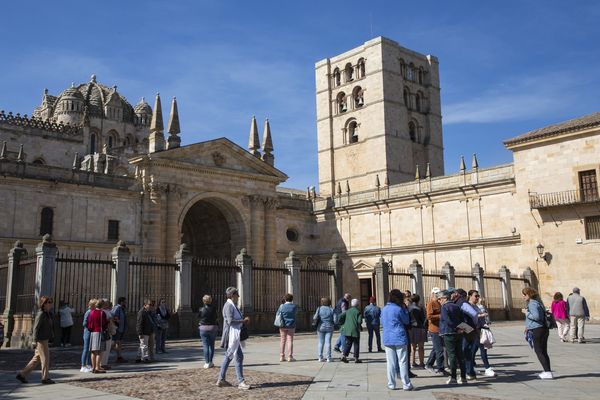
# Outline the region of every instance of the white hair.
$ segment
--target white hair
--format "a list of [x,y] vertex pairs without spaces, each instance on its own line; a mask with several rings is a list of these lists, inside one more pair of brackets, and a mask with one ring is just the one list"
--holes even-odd
[[351,306],[354,307],[358,306],[359,302],[360,301],[356,298],[355,298],[351,300]]

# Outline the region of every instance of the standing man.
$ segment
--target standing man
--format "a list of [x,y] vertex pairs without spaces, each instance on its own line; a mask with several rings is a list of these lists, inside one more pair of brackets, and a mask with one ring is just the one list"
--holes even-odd
[[426,318],[428,322],[428,331],[430,335],[433,346],[425,366],[427,370],[437,375],[444,375],[444,352],[443,339],[441,338],[439,333],[440,329],[441,307],[438,298],[438,294],[442,291],[437,287],[433,287],[430,297],[426,306]]
[[117,331],[113,338],[113,346],[117,353],[117,363],[125,363],[128,361],[122,357],[122,353],[123,349],[122,345],[122,341],[128,327],[127,323],[126,310],[126,297],[118,297],[118,303],[113,307],[112,313],[115,319],[115,323],[117,324]]
[[[352,298],[349,293],[345,293],[343,297],[339,299],[333,312],[337,315],[337,320],[339,321],[341,314],[348,310],[350,306],[350,302]],[[340,335],[334,347],[334,351],[341,352],[341,348],[345,347],[345,339],[343,331],[340,328]]]
[[571,342],[574,343],[576,339],[580,343],[585,343],[584,333],[585,321],[588,321],[590,317],[589,311],[586,300],[583,296],[580,295],[580,289],[576,286],[572,291],[567,300],[568,312],[570,319],[570,324]]
[[344,334],[345,340],[345,345],[341,361],[348,364],[347,358],[349,354],[351,346],[353,347],[355,363],[363,363],[359,358],[360,333],[362,322],[362,317],[360,312],[358,309],[358,299],[351,299],[351,307],[340,316],[340,323],[342,327],[340,332]]
[[365,309],[363,314],[365,319],[368,332],[368,351],[372,352],[373,333],[375,333],[377,346],[377,352],[384,352],[381,346],[380,329],[380,324],[381,310],[376,304],[376,298],[372,296],[369,299],[369,305]]
[[154,331],[154,324],[152,323],[151,316],[152,309],[154,305],[154,300],[146,299],[143,306],[137,314],[136,330],[140,343],[138,351],[138,357],[136,360],[137,363],[141,362],[148,363],[150,362],[149,354],[150,348],[150,338]]
[[[461,296],[452,292],[452,287],[448,290],[441,292],[439,297],[441,306],[440,335],[443,339],[448,355],[448,361],[451,371],[451,375],[446,383],[449,385],[457,383],[462,384],[466,383],[466,370],[464,364],[462,353],[462,330],[458,328],[458,325],[463,322],[463,314],[460,308],[454,301]],[[460,377],[457,381],[457,369],[460,368]],[[455,297],[452,301],[451,296]]]

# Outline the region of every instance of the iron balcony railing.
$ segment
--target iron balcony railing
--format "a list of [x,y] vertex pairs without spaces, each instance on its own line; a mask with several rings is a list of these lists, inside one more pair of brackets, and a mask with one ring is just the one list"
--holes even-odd
[[568,190],[568,191],[555,192],[551,193],[539,193],[529,192],[529,198],[531,209],[536,209],[561,206],[570,205],[600,202],[600,197],[597,191]]

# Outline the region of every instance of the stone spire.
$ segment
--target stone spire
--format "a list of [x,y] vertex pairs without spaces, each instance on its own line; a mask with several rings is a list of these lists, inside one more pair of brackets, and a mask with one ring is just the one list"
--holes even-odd
[[154,109],[151,121],[150,129],[149,142],[149,153],[152,153],[164,150],[165,146],[165,142],[163,134],[164,126],[163,127],[162,109],[161,105],[160,94],[157,92]]
[[181,141],[179,136],[180,130],[180,125],[176,97],[173,97],[170,115],[169,119],[168,128],[169,135],[167,148],[170,149],[180,147]]
[[477,168],[478,170],[478,162],[476,154],[474,152],[472,160],[472,169],[476,170]]
[[75,154],[73,163],[72,168],[74,170],[79,170],[81,167],[81,162],[78,151]]
[[19,148],[18,154],[17,157],[17,161],[20,162],[24,162],[24,146],[22,143]]
[[350,193],[350,187],[349,182],[350,181],[346,180],[346,192],[349,193]]
[[260,149],[260,145],[257,124],[255,116],[253,116],[251,121],[251,125],[249,137],[249,141],[248,148],[252,154],[256,157],[261,158]]
[[461,156],[459,168],[460,172],[463,173],[464,173],[466,169],[465,160],[464,162],[464,157],[462,154]]
[[342,190],[340,182],[338,180],[337,185],[337,194],[340,195],[342,194]]
[[274,167],[274,157],[272,154],[273,146],[269,121],[267,118],[265,122],[263,138],[263,146],[262,150],[263,150],[262,160],[268,164]]
[[380,180],[378,174],[376,174],[375,185],[378,189],[381,185],[380,184]]
[[4,140],[1,148],[0,151],[0,159],[4,159],[6,158],[7,148],[7,142],[5,141]]
[[426,166],[426,170],[425,177],[426,179],[430,179],[431,177],[430,167],[430,163],[427,163]]
[[420,179],[420,175],[419,166],[420,165],[416,164],[415,176],[415,180],[419,180]]

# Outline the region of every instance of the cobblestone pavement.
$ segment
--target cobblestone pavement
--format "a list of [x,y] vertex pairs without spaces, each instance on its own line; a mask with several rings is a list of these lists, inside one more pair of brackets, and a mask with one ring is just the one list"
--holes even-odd
[[[18,350],[0,350],[0,399],[82,399],[86,398],[125,399],[135,397],[145,399],[170,399],[202,398],[221,399],[235,397],[257,399],[333,399],[348,398],[381,400],[391,398],[452,400],[543,399],[548,397],[570,399],[596,399],[600,389],[600,371],[598,367],[598,356],[600,348],[600,325],[586,325],[587,344],[560,343],[555,331],[551,331],[549,351],[556,380],[542,381],[536,377],[541,368],[533,352],[523,340],[523,323],[498,323],[493,329],[498,342],[490,352],[490,361],[498,373],[496,378],[481,378],[464,386],[447,386],[444,378],[436,377],[423,370],[413,370],[419,376],[412,380],[416,390],[409,393],[387,390],[385,354],[366,352],[366,334],[361,339],[363,364],[323,363],[316,362],[316,337],[313,333],[297,334],[294,344],[294,352],[297,362],[279,363],[278,338],[253,336],[249,341],[245,354],[245,376],[256,388],[245,392],[234,388],[219,388],[215,386],[217,369],[204,370],[199,340],[187,340],[168,343],[170,353],[158,355],[158,362],[151,364],[118,364],[108,373],[102,376],[78,373],[80,347],[51,350],[52,365],[51,377],[61,383],[50,387],[39,385],[39,372],[32,373],[29,385],[21,385],[14,378],[14,371],[23,367],[32,355],[32,351]],[[127,357],[133,360],[135,348],[132,343],[127,349]],[[235,382],[233,365],[229,372],[229,379]],[[221,362],[220,350],[215,357],[216,364]]]

